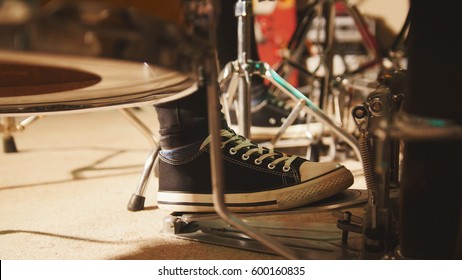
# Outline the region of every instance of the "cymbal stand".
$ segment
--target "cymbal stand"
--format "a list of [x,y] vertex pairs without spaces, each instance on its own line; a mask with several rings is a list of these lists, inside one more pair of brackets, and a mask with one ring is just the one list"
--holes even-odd
[[125,116],[142,134],[144,134],[149,141],[152,147],[151,151],[148,156],[145,162],[143,170],[137,186],[128,203],[127,208],[130,211],[140,211],[144,209],[145,198],[145,194],[149,180],[149,179],[155,168],[160,150],[159,142],[156,136],[129,108],[124,108],[119,110],[121,114]]
[[400,31],[393,42],[393,43],[388,53],[389,53],[389,58],[393,66],[392,69],[399,69],[403,68],[401,64],[402,60],[404,57],[406,52],[407,44],[407,38],[409,30],[410,24],[410,9],[409,9],[404,23],[403,24]]
[[[275,68],[280,75],[285,78],[290,74],[292,69],[296,69],[306,76],[312,77],[316,77],[316,73],[321,67],[325,68],[326,76],[320,77],[331,87],[334,80],[345,80],[370,68],[382,62],[379,48],[375,38],[369,30],[366,20],[359,11],[355,4],[349,1],[343,0],[315,0],[313,1],[307,1],[308,5],[304,10],[304,14],[292,36],[288,43],[287,48],[283,51],[284,55],[281,61]],[[336,42],[335,33],[335,26],[336,10],[334,4],[340,4],[351,17],[360,35],[367,54],[370,59],[353,69],[346,68],[345,73],[338,77],[333,74],[333,56]],[[320,54],[321,60],[315,70],[309,71],[306,65],[302,62],[306,49],[306,40],[311,27],[315,27],[315,31],[316,37],[312,43],[316,45]],[[330,93],[323,84],[324,88],[320,95],[324,96]],[[325,98],[320,98],[320,107],[324,109],[325,103]],[[321,41],[325,44],[320,45]]]
[[[233,80],[238,78],[238,100],[239,104],[238,117],[239,133],[247,137],[250,133],[250,77],[253,75],[258,75],[267,80],[273,85],[293,99],[296,102],[304,103],[305,109],[321,122],[331,129],[334,134],[346,142],[352,149],[358,158],[360,158],[359,145],[356,139],[346,131],[340,127],[340,124],[334,121],[307,97],[281,77],[276,71],[272,69],[268,63],[248,59],[248,41],[249,31],[248,29],[251,11],[251,1],[247,0],[238,0],[235,7],[235,14],[238,18],[238,59],[232,62],[228,62],[219,74],[218,79],[220,86],[225,93],[225,109],[234,98],[235,94],[235,88]],[[286,122],[281,131],[285,130],[295,119],[292,114]],[[293,113],[301,109],[298,105],[293,109]],[[279,132],[277,138],[283,133]],[[331,4],[331,9],[333,12],[333,7]]]
[[3,151],[6,153],[14,153],[18,152],[14,138],[12,133],[22,131],[29,125],[43,116],[30,116],[21,121],[17,123],[15,117],[2,117],[0,120],[0,131],[3,135]]
[[[334,134],[350,145],[356,155],[360,158],[359,144],[356,138],[355,138],[342,128],[307,97],[285,80],[273,69],[268,65],[270,64],[264,62],[247,60],[247,64],[244,65],[233,62],[228,63],[219,75],[219,80],[221,85],[228,83],[232,77],[232,73],[236,71],[239,72],[240,67],[245,67],[247,73],[254,75],[259,75],[268,81],[297,102],[298,103],[301,99],[305,106],[304,108],[309,112],[319,121],[329,127]],[[294,110],[298,110],[297,106]]]
[[250,133],[251,119],[250,110],[251,96],[250,92],[251,88],[251,81],[249,73],[245,69],[250,51],[250,29],[252,17],[248,15],[252,14],[252,2],[248,0],[237,0],[235,6],[235,15],[237,18],[237,59],[235,62],[235,66],[237,83],[232,86],[233,90],[226,93],[224,95],[225,100],[224,105],[228,122],[230,123],[229,113],[228,108],[233,100],[237,89],[238,97],[238,102],[236,106],[237,117],[239,133],[245,137],[250,138]]
[[[249,226],[228,210],[225,201],[223,173],[223,160],[222,156],[220,130],[221,126],[220,115],[218,110],[219,106],[218,73],[216,66],[216,22],[216,10],[212,9],[210,17],[212,30],[210,38],[210,44],[207,57],[205,63],[205,72],[209,78],[207,81],[207,96],[209,104],[208,108],[209,122],[209,130],[211,133],[211,169],[212,191],[214,208],[219,216],[231,225],[247,234],[250,237],[260,242],[275,252],[288,259],[297,259],[298,257],[295,252],[270,236],[265,234],[257,229]],[[246,13],[246,5],[248,5],[248,1],[237,0],[236,10],[240,9],[240,15],[243,17]],[[212,7],[219,8],[217,0],[212,0],[213,4]],[[242,28],[245,24],[242,18],[238,23]],[[241,44],[244,38],[240,38]],[[245,59],[245,55],[240,58]],[[243,93],[246,91],[242,88]]]

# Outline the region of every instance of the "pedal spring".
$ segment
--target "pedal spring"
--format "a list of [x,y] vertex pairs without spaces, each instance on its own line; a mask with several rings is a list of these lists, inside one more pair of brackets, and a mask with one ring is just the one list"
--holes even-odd
[[376,185],[376,181],[374,171],[375,170],[374,165],[374,161],[375,163],[371,150],[371,146],[369,141],[369,137],[364,133],[363,132],[360,136],[359,143],[360,152],[362,160],[363,166],[363,170],[366,183],[367,189],[372,190],[373,190]]

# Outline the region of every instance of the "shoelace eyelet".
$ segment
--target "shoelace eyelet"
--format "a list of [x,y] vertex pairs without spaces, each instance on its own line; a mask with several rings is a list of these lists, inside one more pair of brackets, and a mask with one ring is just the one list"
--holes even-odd
[[260,165],[262,162],[262,160],[257,159],[256,158],[254,162],[256,165]]
[[235,155],[237,152],[234,148],[230,148],[229,151],[229,152],[231,155]]
[[290,169],[290,165],[289,167],[283,166],[282,170],[285,172],[288,172]]
[[245,154],[243,154],[241,158],[244,160],[244,161],[249,159],[251,157]]
[[275,168],[276,166],[270,163],[270,164],[267,165],[268,169],[272,169],[271,170]]

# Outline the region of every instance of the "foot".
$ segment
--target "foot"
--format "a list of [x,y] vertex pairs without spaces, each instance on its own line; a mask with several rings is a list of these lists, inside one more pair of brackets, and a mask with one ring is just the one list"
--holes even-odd
[[[267,140],[272,138],[279,132],[280,128],[294,108],[287,102],[289,101],[282,100],[270,94],[267,98],[255,105],[251,105],[251,138],[254,140]],[[283,135],[283,138],[305,138],[308,128],[305,117],[299,116],[287,129]],[[237,131],[238,129],[236,114],[234,110],[230,110],[231,124],[231,128]]]
[[[312,162],[302,158],[281,153],[260,146],[243,137],[236,134],[231,129],[221,130],[225,189],[225,200],[229,210],[235,212],[253,212],[283,210],[305,205],[334,195],[350,187],[353,183],[353,177],[350,171],[340,164]],[[179,160],[168,159],[161,153],[159,157],[159,178],[158,205],[160,209],[178,212],[214,212],[210,170],[210,135],[202,144],[197,152],[185,159]]]

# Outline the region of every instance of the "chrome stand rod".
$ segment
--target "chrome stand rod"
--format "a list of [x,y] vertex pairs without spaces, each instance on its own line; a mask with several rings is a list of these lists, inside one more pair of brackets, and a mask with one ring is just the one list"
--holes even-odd
[[150,176],[154,167],[155,162],[161,147],[157,146],[153,148],[153,149],[145,162],[144,168],[138,184],[136,189],[131,198],[126,208],[130,211],[140,211],[144,209],[145,195],[144,197],[146,191]]
[[[209,130],[211,134],[210,153],[212,189],[213,195],[213,202],[215,210],[220,217],[231,225],[244,233],[250,237],[258,241],[280,255],[288,259],[298,259],[296,254],[278,241],[271,237],[248,225],[228,210],[225,201],[224,184],[223,157],[221,147],[221,138],[220,134],[221,126],[220,115],[217,108],[220,108],[219,104],[217,87],[214,83],[208,84],[208,98]],[[212,75],[212,81],[217,81]]]
[[[216,36],[217,32],[216,27],[216,15],[211,15],[210,34],[210,48],[205,60],[205,73],[207,76],[207,94],[208,104],[207,108],[208,116],[208,125],[211,136],[210,151],[212,193],[214,208],[218,215],[232,226],[241,231],[270,249],[276,253],[288,259],[298,259],[297,254],[286,246],[282,244],[277,240],[248,225],[228,210],[225,201],[223,160],[223,156],[221,146],[221,106],[219,98],[218,70],[216,67]],[[213,4],[218,10],[219,4],[219,0],[214,0]],[[242,4],[242,0],[237,1]]]
[[145,162],[142,174],[140,178],[137,186],[126,208],[130,211],[140,211],[144,209],[145,198],[145,194],[150,177],[153,172],[152,172],[156,165],[158,156],[160,150],[160,146],[153,132],[128,108],[124,108],[119,110],[142,134],[146,136],[152,147],[150,154]]
[[[247,64],[247,59],[250,54],[250,30],[251,22],[250,24],[252,9],[251,10],[252,3],[248,0],[237,0],[235,7],[235,15],[238,21],[237,30],[238,37],[237,56],[237,62],[242,65]],[[244,69],[243,73],[244,75],[239,76],[238,89],[238,97],[240,113],[238,115],[238,123],[239,133],[245,137],[250,139],[251,114],[250,110],[251,98],[251,84],[250,75],[245,71],[244,67],[240,69]]]
[[128,108],[124,108],[119,110],[142,134],[144,134],[150,143],[152,147],[158,146],[158,142],[153,132]]
[[302,98],[296,104],[295,106],[287,118],[282,125],[280,129],[276,134],[271,140],[270,142],[273,148],[276,144],[281,138],[285,132],[293,123],[299,115],[304,106],[305,102]]
[[318,120],[326,125],[331,129],[334,134],[346,142],[353,150],[359,160],[361,159],[358,140],[351,135],[346,131],[340,127],[327,115],[307,97],[293,86],[285,80],[274,70],[266,63],[260,62],[253,62],[253,67],[262,77],[266,79],[296,101],[302,99],[305,101],[306,107],[313,116]]

